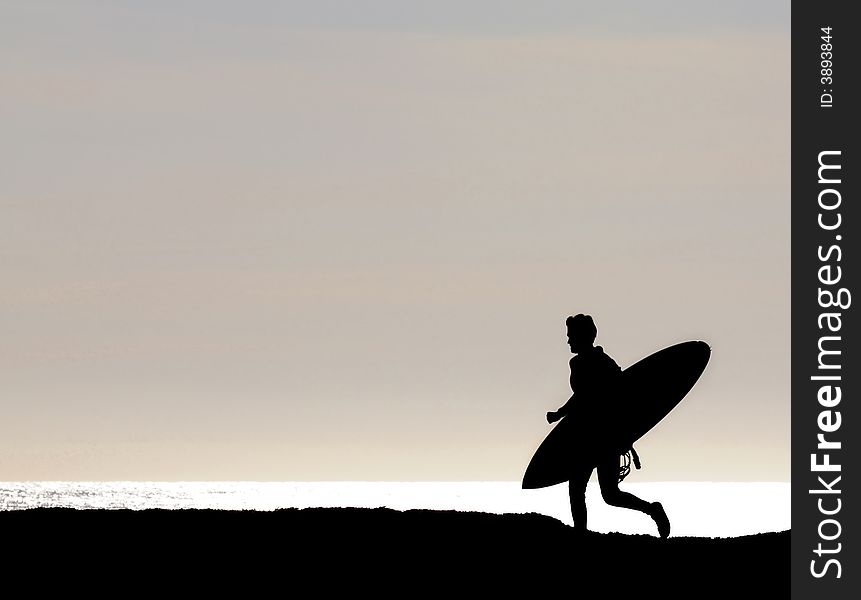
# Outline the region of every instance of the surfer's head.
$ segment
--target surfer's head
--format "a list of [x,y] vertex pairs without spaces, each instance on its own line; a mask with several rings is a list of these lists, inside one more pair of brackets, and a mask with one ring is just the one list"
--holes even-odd
[[571,352],[576,354],[589,349],[593,346],[597,333],[597,329],[591,316],[582,314],[574,316],[570,316],[566,319],[566,323],[568,339],[568,344],[571,348]]

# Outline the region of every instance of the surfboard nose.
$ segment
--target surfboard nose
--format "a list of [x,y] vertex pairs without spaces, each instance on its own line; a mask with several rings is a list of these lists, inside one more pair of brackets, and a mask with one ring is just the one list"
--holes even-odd
[[711,348],[708,343],[700,340],[686,342],[673,347],[676,353],[679,368],[686,373],[685,379],[689,379],[689,386],[692,387],[706,369],[711,356]]
[[712,350],[708,343],[701,341],[692,342],[694,345],[691,350],[692,355],[696,354],[701,362],[703,363],[703,370],[710,359],[711,354]]

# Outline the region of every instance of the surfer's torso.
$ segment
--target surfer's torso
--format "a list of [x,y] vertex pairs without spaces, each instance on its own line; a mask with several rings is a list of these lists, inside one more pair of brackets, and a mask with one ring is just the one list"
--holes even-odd
[[577,403],[583,407],[585,402],[591,404],[601,399],[602,395],[606,394],[615,383],[617,376],[621,373],[621,369],[617,363],[603,351],[602,346],[595,346],[586,351],[580,352],[569,361],[570,371],[570,385]]

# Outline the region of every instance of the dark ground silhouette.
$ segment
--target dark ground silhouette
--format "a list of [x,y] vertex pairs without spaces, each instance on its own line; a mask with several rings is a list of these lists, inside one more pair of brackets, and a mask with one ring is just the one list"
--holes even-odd
[[[49,589],[89,591],[97,596],[128,597],[135,590],[173,597],[178,592],[234,592],[246,597],[273,596],[326,597],[330,592],[367,593],[412,597],[421,591],[457,597],[464,591],[534,594],[558,590],[568,597],[614,598],[629,593],[653,598],[752,597],[786,597],[789,592],[790,531],[735,538],[674,538],[590,533],[582,534],[548,516],[416,510],[401,512],[388,509],[286,509],[273,512],[197,510],[78,511],[67,508],[0,512],[0,558],[7,585],[16,579],[41,592]],[[299,593],[298,585],[308,586],[306,593]]]

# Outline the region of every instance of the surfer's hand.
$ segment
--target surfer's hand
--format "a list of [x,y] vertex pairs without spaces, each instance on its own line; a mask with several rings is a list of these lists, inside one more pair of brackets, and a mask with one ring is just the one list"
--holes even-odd
[[547,412],[546,416],[548,423],[553,423],[559,420],[560,417],[558,412],[554,411],[549,411],[551,412]]

